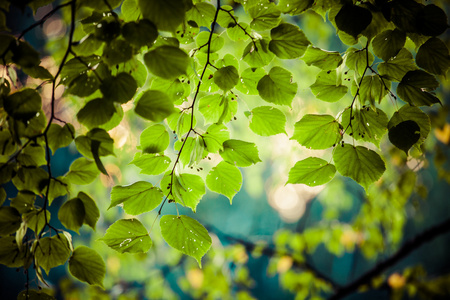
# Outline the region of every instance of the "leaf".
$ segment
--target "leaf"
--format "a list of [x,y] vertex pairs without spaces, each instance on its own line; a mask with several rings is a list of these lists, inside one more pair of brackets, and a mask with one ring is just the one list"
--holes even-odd
[[172,101],[167,94],[161,91],[157,90],[148,90],[144,92],[138,100],[135,108],[135,112],[142,117],[149,120],[156,122],[160,122],[170,115],[175,111]]
[[121,6],[121,16],[123,17],[124,21],[129,21],[138,19],[141,13],[138,3],[138,0],[124,0],[122,5]]
[[34,167],[38,167],[47,164],[46,155],[44,147],[40,145],[36,144],[31,144],[21,150],[23,151],[18,155],[17,156],[17,162],[23,166]]
[[103,282],[106,272],[106,268],[102,258],[96,251],[85,246],[79,246],[74,250],[72,255],[69,261],[69,270],[72,275],[81,281],[86,282],[91,285],[98,285],[103,288]]
[[445,32],[448,27],[448,23],[447,16],[444,10],[434,4],[430,4],[423,7],[420,13],[417,17],[417,24],[420,24],[419,28],[418,28],[421,34],[427,36],[438,36]]
[[441,40],[437,38],[430,38],[420,47],[416,55],[416,61],[418,66],[434,74],[441,75],[445,75],[450,67],[450,58],[449,51],[445,43]]
[[83,202],[85,213],[85,217],[83,223],[83,224],[87,224],[89,226],[94,230],[95,230],[96,224],[100,216],[100,213],[98,208],[96,204],[93,199],[83,192],[79,192],[77,196],[77,198],[81,200]]
[[397,88],[397,93],[400,98],[408,103],[413,104],[419,106],[430,106],[436,103],[440,103],[440,100],[431,92],[439,86],[438,82],[434,76],[424,71],[420,70],[408,71],[402,79]]
[[389,129],[389,138],[390,142],[398,148],[404,151],[407,156],[408,152],[411,147],[418,142],[421,136],[420,133],[420,129],[419,125],[415,122],[411,120],[401,122],[394,126]]
[[130,22],[123,25],[122,30],[122,34],[125,40],[130,43],[134,45],[138,48],[145,46],[151,47],[158,36],[158,32],[156,27],[153,23],[146,19],[143,19],[136,22]]
[[367,53],[362,49],[357,49],[352,47],[346,50],[346,58],[345,62],[346,66],[350,69],[358,72],[356,73],[362,76],[365,70],[367,65],[371,65],[373,63],[374,59],[374,58],[371,52]]
[[182,75],[187,74],[187,68],[190,62],[189,56],[182,50],[176,47],[172,46],[160,46],[150,51],[144,55],[144,61],[146,65],[150,72],[157,76],[161,77],[165,79],[174,79]]
[[104,47],[102,55],[103,60],[106,64],[110,66],[114,66],[129,61],[133,56],[133,49],[129,43],[120,39],[116,39],[108,44],[108,47]]
[[312,93],[319,99],[328,102],[336,102],[340,100],[347,92],[348,88],[341,84],[337,84],[337,79],[336,70],[331,70],[329,71],[322,71],[317,75],[316,80],[314,84],[310,86]]
[[413,60],[412,54],[406,49],[404,48],[399,51],[399,53],[387,61],[379,64],[378,66],[378,70],[381,76],[385,77],[390,80],[401,81],[404,76],[408,71],[412,71],[417,69],[417,68]]
[[85,210],[83,202],[79,198],[75,198],[65,202],[60,208],[58,212],[58,218],[65,227],[78,233],[79,235],[79,229],[83,224],[85,217]]
[[256,2],[255,5],[248,7],[247,11],[252,20],[250,24],[251,28],[258,31],[261,31],[273,28],[279,24],[281,20],[280,17],[281,12],[277,8],[274,3],[260,3]]
[[15,237],[12,236],[0,237],[0,263],[8,267],[12,268],[16,268],[23,267],[25,258],[26,260],[26,255],[25,251],[20,251],[16,242]]
[[21,216],[17,209],[13,207],[3,206],[1,207],[0,208],[0,236],[5,236],[13,233],[17,231],[19,228],[22,221]]
[[406,41],[406,33],[397,29],[392,30],[386,30],[379,34],[375,37],[372,43],[374,53],[379,57],[385,61],[386,61],[398,54],[403,47]]
[[216,153],[220,150],[223,150],[223,142],[230,139],[230,134],[227,127],[225,125],[221,124],[212,124],[207,128],[206,132],[202,137],[207,151],[211,153]]
[[310,157],[297,162],[290,170],[289,174],[289,178],[286,184],[290,183],[295,184],[305,184],[311,187],[321,185],[326,183],[330,181],[334,177],[336,170],[335,166],[322,159],[314,157]]
[[28,291],[26,290],[20,292],[17,297],[17,300],[52,300],[57,299],[52,296],[42,291],[38,291],[29,289]]
[[386,169],[385,164],[381,157],[374,151],[361,146],[353,146],[349,144],[343,144],[343,146],[337,146],[333,155],[333,158],[337,171],[344,176],[349,177],[353,179],[367,190],[370,184],[378,180],[382,175]]
[[167,0],[163,1],[155,0],[139,0],[138,3],[144,18],[148,19],[154,23],[158,29],[158,30],[174,32],[177,28],[183,21],[185,16],[186,6],[185,2],[181,0]]
[[259,81],[262,77],[266,75],[265,71],[261,68],[248,68],[242,72],[241,75],[240,80],[237,85],[236,88],[237,89],[244,94],[249,95],[258,95],[257,85]]
[[163,196],[162,191],[158,187],[154,187],[151,183],[143,181],[139,181],[127,186],[114,186],[111,192],[111,203],[108,209],[123,203],[123,207],[126,213],[133,215],[138,215],[143,213],[154,209],[161,203]]
[[241,188],[242,182],[242,174],[238,168],[222,160],[220,163],[211,169],[206,178],[206,184],[209,189],[214,192],[225,195],[229,199],[231,204],[234,196],[238,193]]
[[160,124],[156,124],[146,128],[140,135],[140,149],[145,153],[159,153],[164,151],[168,146],[170,141],[168,133],[164,125]]
[[195,22],[195,24],[199,27],[203,26],[205,27],[209,27],[214,19],[215,13],[215,8],[212,4],[205,2],[195,3],[191,8],[191,9],[186,12],[186,20],[187,20],[189,24],[193,24],[189,22]]
[[291,59],[296,58],[302,56],[305,52],[310,42],[306,37],[304,33],[296,26],[288,23],[284,23],[271,30],[271,40],[269,43],[269,49],[278,57],[284,59]]
[[372,20],[372,13],[367,9],[363,7],[350,4],[345,4],[340,10],[338,14],[336,15],[335,20],[338,29],[343,31],[356,38],[362,31],[368,27]]
[[359,99],[361,104],[363,105],[369,102],[372,107],[375,107],[375,103],[380,104],[382,99],[386,96],[390,87],[390,81],[377,75],[366,75],[362,80],[358,91],[358,87],[356,82],[354,80],[352,87],[352,94],[356,94],[357,90],[359,94]]
[[108,122],[112,117],[116,111],[116,110],[113,104],[107,100],[103,98],[96,98],[86,103],[86,105],[77,113],[77,117],[78,121],[89,128],[95,128],[99,126]]
[[100,84],[98,78],[93,75],[89,74],[81,74],[69,82],[68,86],[67,93],[81,97],[86,97],[94,93],[99,88]]
[[206,229],[197,221],[187,216],[183,216],[164,215],[160,221],[161,233],[165,241],[172,247],[183,253],[195,258],[201,268],[201,259],[207,252],[211,246],[212,241]]
[[371,108],[367,107],[359,110],[353,109],[352,113],[352,117],[351,126],[350,125],[350,109],[345,110],[342,115],[342,126],[347,129],[346,133],[352,136],[356,140],[361,140],[370,142],[374,144],[379,148],[381,139],[387,131],[388,120],[387,116],[381,109],[377,109],[376,111]]
[[114,155],[113,148],[113,143],[114,141],[104,129],[95,128],[91,130],[84,136],[78,136],[75,140],[75,144],[78,151],[84,156],[89,158],[94,159],[94,155],[92,151],[92,143],[96,142],[101,144],[98,147],[97,156],[101,156]]
[[214,83],[221,89],[225,91],[231,90],[238,82],[239,80],[239,74],[237,69],[233,66],[227,66],[219,69],[214,73]]
[[312,65],[318,67],[323,70],[330,70],[335,69],[340,66],[343,60],[339,52],[335,51],[327,51],[310,45],[301,59],[309,66]]
[[[210,37],[211,33],[207,31],[201,31],[197,36],[195,40],[197,46],[201,52],[206,53],[211,53],[219,51],[224,45],[225,42],[223,37],[217,34],[212,35],[210,43],[209,42]],[[208,27],[210,26],[209,24]]]
[[268,75],[266,75],[259,80],[257,87],[259,94],[265,101],[280,105],[286,105],[291,106],[291,103],[295,96],[297,92],[298,84],[292,81],[292,74],[284,68],[278,67],[273,67],[270,71]]
[[46,80],[52,80],[53,78],[52,74],[45,68],[41,66],[34,66],[30,68],[23,68],[23,71],[28,75],[34,78],[36,78]]
[[158,175],[162,173],[170,166],[171,160],[168,156],[155,154],[140,153],[136,153],[133,160],[129,163],[135,165],[141,169],[141,174],[154,175]]
[[106,245],[120,253],[126,253],[124,252],[135,253],[146,253],[150,249],[152,245],[152,241],[148,234],[146,229],[138,219],[133,218],[131,219],[121,219],[112,224],[107,230],[105,235],[101,239]]
[[67,239],[63,234],[59,234],[52,237],[44,237],[39,240],[39,244],[36,248],[34,255],[35,255],[35,259],[38,263],[45,271],[48,274],[51,269],[57,266],[62,265],[69,259],[70,255],[70,251]]
[[279,109],[268,106],[260,106],[262,107],[257,107],[248,112],[249,124],[250,129],[255,133],[262,136],[266,136],[275,135],[281,133],[286,133],[285,130],[286,117]]
[[36,115],[41,109],[41,98],[37,91],[33,89],[26,88],[20,91],[14,93],[3,99],[3,106],[5,111],[11,116],[16,119],[27,121]]
[[170,97],[173,102],[179,99],[183,99],[190,95],[190,88],[188,84],[183,82],[183,84],[179,79],[171,80],[167,80],[160,78],[156,77],[152,79],[151,88],[153,90],[157,90],[161,91],[165,93]]
[[15,43],[10,43],[10,49],[12,52],[12,61],[16,64],[24,68],[30,68],[39,65],[40,61],[39,53],[27,42],[19,40]]
[[390,129],[405,121],[412,121],[419,125],[420,131],[420,138],[417,144],[419,145],[423,143],[426,139],[431,129],[430,119],[427,114],[423,112],[420,108],[413,106],[408,105],[404,105],[396,112],[389,121],[388,126],[389,131]]
[[48,182],[49,175],[46,171],[41,168],[20,168],[17,172],[16,176],[12,180],[13,183],[18,190],[28,190],[33,192],[36,194],[41,194],[41,192]]
[[268,65],[273,59],[274,55],[269,49],[269,43],[268,39],[259,39],[249,43],[244,50],[242,58],[249,66],[254,67],[262,67]]
[[232,100],[236,98],[232,95],[211,94],[204,97],[200,98],[199,103],[199,111],[201,112],[207,123],[219,123],[226,122],[230,121],[237,112],[238,106],[236,101]]
[[227,162],[233,165],[241,167],[246,167],[261,161],[258,154],[258,150],[254,143],[247,142],[239,140],[231,139],[223,142],[223,149],[219,152],[222,158]]
[[329,115],[318,115],[308,114],[295,124],[294,134],[290,139],[296,140],[300,144],[308,148],[317,150],[320,149],[326,149],[338,143],[342,138],[341,133],[342,125],[337,122],[333,116]]
[[137,89],[137,84],[134,78],[130,74],[122,72],[114,76],[108,77],[101,82],[100,89],[105,99],[112,102],[125,103],[129,101],[134,95]]
[[33,210],[27,213],[24,213],[23,216],[24,220],[26,220],[28,227],[29,228],[35,232],[35,234],[39,234],[44,228],[45,224],[50,221],[51,217],[50,212],[47,210],[44,215],[44,211],[42,209],[40,210]]
[[280,0],[278,4],[278,7],[281,12],[290,14],[291,15],[298,15],[307,10],[307,9],[312,7],[315,1],[313,0]]
[[99,174],[99,171],[96,166],[94,162],[87,159],[83,157],[81,157],[72,162],[69,171],[65,177],[69,181],[74,184],[82,185],[84,184],[88,184],[95,180]]
[[[191,174],[184,173],[177,175],[173,174],[173,180],[171,183],[171,175],[166,175],[162,180],[160,185],[162,190],[172,189],[172,195],[174,198],[175,202],[179,203],[184,206],[191,208],[193,212],[196,212],[196,208],[201,199],[206,192],[205,188],[205,184],[203,180],[200,176]],[[174,185],[171,188],[170,184]]]
[[59,124],[52,123],[48,131],[47,130],[48,145],[54,154],[57,149],[68,146],[73,140],[75,132],[74,126],[67,122],[62,128]]

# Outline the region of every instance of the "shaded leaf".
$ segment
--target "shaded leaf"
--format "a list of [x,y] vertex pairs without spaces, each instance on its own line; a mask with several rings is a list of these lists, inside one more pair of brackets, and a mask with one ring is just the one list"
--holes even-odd
[[372,21],[372,16],[371,12],[367,9],[360,6],[353,5],[349,4],[345,4],[340,10],[338,14],[336,15],[335,20],[338,29],[343,31],[347,33],[356,38]]
[[431,129],[430,120],[427,114],[423,112],[420,108],[413,106],[408,105],[404,105],[395,113],[389,121],[388,125],[389,131],[393,127],[405,121],[410,120],[415,122],[419,126],[420,130],[420,138],[418,144],[423,143],[427,137]]
[[138,100],[135,108],[135,112],[139,115],[144,118],[155,122],[159,122],[163,120],[174,112],[174,107],[172,101],[167,94],[161,91],[157,90],[148,90],[144,92]]
[[262,67],[267,65],[274,59],[274,55],[269,49],[269,39],[259,39],[249,43],[244,50],[242,58],[248,64],[252,67]]
[[83,157],[81,157],[72,162],[69,171],[65,177],[69,181],[74,184],[80,184],[78,185],[88,184],[95,180],[99,174],[99,171],[96,166],[94,162],[87,159]]
[[419,125],[415,122],[411,120],[400,122],[400,123],[394,126],[389,129],[389,138],[390,142],[398,148],[404,151],[407,155],[410,148],[419,141],[420,137],[420,129]]
[[284,23],[271,30],[271,40],[269,43],[269,48],[274,54],[280,58],[285,59],[291,59],[296,58],[302,56],[305,52],[310,42],[306,37],[303,32],[296,26],[288,23]]
[[168,0],[164,1],[154,0],[139,0],[138,3],[144,18],[148,19],[154,23],[158,29],[158,30],[174,32],[177,28],[183,21],[185,16],[186,8],[186,2],[181,0]]
[[35,259],[38,263],[45,271],[48,275],[50,269],[63,264],[69,259],[70,255],[70,251],[67,239],[64,234],[59,234],[52,237],[44,237],[39,240],[39,244],[36,248],[35,253]]
[[430,38],[420,47],[416,55],[416,61],[418,66],[434,74],[441,75],[445,75],[447,71],[450,67],[450,58],[449,51],[445,43],[441,40],[437,38]]
[[227,66],[221,68],[214,73],[214,83],[221,89],[225,91],[231,90],[238,82],[239,80],[239,74],[237,69],[233,66]]
[[408,103],[413,104],[419,106],[430,106],[435,103],[440,103],[440,100],[431,92],[435,89],[440,85],[434,76],[424,71],[420,70],[408,71],[402,79],[397,88],[397,93],[400,98]]
[[384,31],[376,36],[373,41],[372,44],[375,55],[386,61],[398,54],[398,53],[403,47],[406,41],[406,33],[396,29],[393,30],[388,30]]
[[100,89],[105,99],[112,102],[113,101],[121,103],[125,103],[129,101],[133,97],[135,93],[137,88],[137,84],[134,78],[129,73],[121,72],[115,76],[109,77],[103,80],[100,86]]
[[69,261],[69,270],[72,275],[81,281],[89,283],[91,285],[98,285],[103,287],[103,282],[106,272],[106,268],[102,258],[96,251],[85,246],[78,246],[74,251]]
[[390,80],[401,81],[404,76],[408,71],[412,71],[417,69],[415,64],[411,53],[406,49],[402,48],[397,55],[391,58],[387,61],[379,64],[378,66],[378,70],[381,76],[385,77]]
[[177,47],[171,46],[160,46],[150,51],[144,55],[144,61],[146,65],[150,72],[157,76],[161,77],[165,79],[174,79],[182,75],[185,75],[187,71],[187,68],[190,62],[190,58],[184,51]]

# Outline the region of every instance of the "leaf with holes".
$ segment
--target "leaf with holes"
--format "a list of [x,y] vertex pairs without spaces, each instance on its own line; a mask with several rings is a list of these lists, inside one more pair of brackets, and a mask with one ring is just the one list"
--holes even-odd
[[150,249],[152,245],[152,241],[149,236],[146,229],[138,219],[133,218],[131,219],[123,219],[119,220],[114,223],[108,228],[104,237],[100,238],[106,245],[120,253],[126,253],[124,252],[135,253],[146,253]]

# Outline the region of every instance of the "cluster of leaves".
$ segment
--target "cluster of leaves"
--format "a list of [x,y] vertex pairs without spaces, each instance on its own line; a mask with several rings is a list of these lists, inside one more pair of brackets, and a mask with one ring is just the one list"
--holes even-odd
[[[0,207],[1,237],[0,262],[10,267],[27,267],[34,264],[38,278],[45,283],[40,267],[46,272],[68,260],[70,272],[80,280],[101,286],[105,272],[105,266],[100,256],[93,250],[83,246],[73,249],[70,233],[51,226],[48,207],[56,197],[70,195],[74,185],[90,184],[100,173],[108,174],[101,157],[114,155],[114,141],[108,132],[119,124],[124,116],[123,105],[133,101],[135,114],[149,121],[139,137],[140,144],[132,161],[145,175],[160,175],[155,183],[140,181],[112,188],[110,208],[120,205],[127,214],[135,216],[159,208],[158,216],[166,204],[172,203],[195,210],[207,189],[232,199],[242,186],[241,168],[261,162],[256,144],[231,137],[228,126],[240,109],[237,95],[259,95],[262,104],[245,112],[250,130],[261,137],[285,133],[286,118],[281,106],[291,106],[299,88],[289,70],[272,64],[274,60],[301,59],[308,65],[321,69],[310,91],[321,101],[337,102],[351,94],[351,101],[343,102],[339,116],[312,114],[304,115],[295,125],[291,139],[312,150],[332,149],[332,161],[311,157],[299,161],[290,169],[288,183],[315,186],[329,182],[337,172],[353,179],[366,189],[381,177],[386,170],[385,159],[375,151],[366,147],[370,143],[379,148],[382,137],[387,133],[391,143],[408,154],[411,147],[420,148],[430,131],[430,119],[419,107],[441,103],[433,92],[440,86],[434,75],[444,75],[450,66],[450,57],[446,45],[437,37],[447,29],[447,15],[434,4],[423,5],[413,0],[375,1],[303,1],[281,0],[277,3],[256,0],[238,1],[251,21],[246,24],[236,16],[233,6],[186,0],[71,0],[60,5],[18,37],[6,33],[0,35],[0,56],[8,74],[0,79],[0,150],[0,184],[12,182],[19,192],[10,205]],[[56,73],[52,74],[40,64],[40,54],[22,38],[25,33],[42,23],[55,12],[67,9],[70,26],[69,38]],[[199,265],[212,243],[207,231],[197,220],[179,214],[160,217],[161,235],[170,246],[196,259]],[[314,47],[298,26],[284,20],[284,15],[298,15],[311,10],[328,18],[338,31],[340,39],[350,47],[343,54]],[[118,220],[110,226],[101,240],[120,253],[148,252],[152,245],[149,230],[136,218]],[[59,210],[58,218],[66,228],[77,232],[85,224],[94,229],[100,214],[95,201],[83,191],[73,198],[68,199]],[[65,85],[65,96],[78,97],[83,104],[75,114],[82,126],[79,130],[55,114],[55,90],[58,85]],[[51,175],[51,154],[73,142],[82,157],[73,162],[68,173],[58,178]],[[18,69],[29,76],[43,81],[38,88],[13,89]],[[52,85],[51,110],[47,115],[43,112],[40,89],[43,84]],[[241,58],[221,51],[225,43],[247,42]],[[378,106],[388,97],[397,110],[390,118]],[[214,164],[204,178],[193,171],[204,169],[199,164],[212,156]],[[404,46],[409,38],[418,47],[415,56]],[[25,3],[33,9],[54,2],[49,0]],[[1,188],[0,201],[5,202],[7,193]],[[171,137],[178,140],[169,148]],[[34,232],[33,238],[26,234],[28,229]],[[37,198],[43,199],[41,208],[37,203]],[[394,93],[393,82],[399,83]]]

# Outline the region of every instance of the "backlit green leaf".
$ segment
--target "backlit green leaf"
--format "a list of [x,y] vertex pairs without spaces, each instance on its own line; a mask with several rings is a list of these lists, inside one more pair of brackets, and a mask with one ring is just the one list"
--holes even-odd
[[69,259],[70,253],[68,242],[64,234],[59,234],[52,237],[44,237],[39,240],[39,245],[35,251],[35,258],[38,263],[45,271],[48,275],[50,269],[63,264]]
[[384,78],[377,75],[365,75],[363,80],[358,82],[358,85],[361,81],[359,88],[359,92],[356,83],[354,80],[352,87],[352,93],[353,95],[358,91],[360,103],[363,105],[369,102],[373,108],[375,107],[375,103],[381,103],[381,101],[387,94],[390,87],[390,81]]
[[220,150],[223,150],[223,142],[224,142],[230,138],[230,134],[226,126],[222,124],[212,124],[207,128],[206,132],[202,137],[206,147],[207,151],[212,153],[216,153]]
[[231,90],[238,82],[239,80],[239,74],[237,69],[233,66],[228,66],[221,68],[214,73],[214,83],[220,88],[225,91]]
[[52,123],[47,133],[48,145],[54,154],[57,149],[68,146],[73,140],[75,132],[74,126],[67,122],[62,128],[59,124]]
[[219,152],[223,159],[227,162],[234,165],[241,167],[246,167],[261,161],[258,154],[258,150],[254,143],[247,142],[239,140],[230,139],[223,143],[223,149]]
[[87,159],[83,157],[81,157],[72,162],[72,163],[66,177],[71,183],[80,185],[84,184],[88,184],[92,182],[99,175],[99,171],[96,166],[94,162]]
[[214,18],[215,12],[215,8],[212,4],[205,2],[201,2],[194,5],[193,5],[191,9],[186,12],[186,19],[190,25],[189,21],[194,21],[198,28],[199,27],[201,26],[208,27],[210,26]]
[[318,149],[326,149],[338,143],[342,138],[340,131],[344,128],[330,115],[319,115],[307,114],[299,121],[295,125],[294,135],[290,138],[295,140],[305,147],[317,150]]
[[378,66],[378,70],[380,74],[390,80],[401,81],[405,74],[409,71],[416,70],[417,68],[413,60],[413,56],[407,49],[403,48],[398,53],[398,54],[387,61],[379,64]]
[[260,31],[269,29],[273,28],[279,24],[281,20],[280,17],[281,12],[278,9],[274,3],[260,3],[256,2],[256,5],[250,6],[247,10],[249,15],[252,19],[250,25],[252,29]]
[[353,146],[349,144],[345,144],[342,146],[337,146],[333,155],[333,159],[335,163],[336,168],[341,175],[352,178],[367,190],[370,184],[378,180],[382,175],[386,169],[385,164],[381,157],[374,151],[361,146]]
[[278,67],[273,67],[270,71],[268,75],[266,75],[259,80],[257,87],[259,94],[265,101],[280,105],[286,105],[290,106],[292,101],[296,95],[298,86],[296,82],[292,82],[292,74],[284,68]]
[[141,169],[141,174],[154,175],[158,175],[164,172],[169,166],[171,162],[170,158],[164,155],[152,154],[144,153],[142,154],[138,152],[130,163],[135,165]]
[[146,128],[140,135],[140,149],[145,153],[156,153],[163,152],[168,146],[170,141],[168,133],[164,125],[160,124],[156,124]]
[[269,39],[259,39],[249,43],[244,50],[243,55],[243,60],[252,67],[262,67],[267,65],[271,62],[275,55],[269,50]]
[[111,192],[111,203],[108,209],[123,203],[123,207],[126,213],[133,215],[138,215],[151,210],[155,208],[161,203],[163,195],[161,191],[158,187],[154,187],[151,183],[143,181],[139,181],[127,186],[114,186]]
[[372,53],[366,53],[366,51],[362,49],[357,49],[352,47],[348,49],[347,49],[346,53],[347,55],[345,63],[346,65],[349,69],[357,71],[357,72],[361,77],[366,69],[366,66],[369,65],[369,66],[373,63],[374,59]]
[[342,84],[338,84],[336,70],[324,71],[326,70],[320,72],[317,76],[314,84],[310,86],[312,93],[319,99],[328,102],[336,102],[340,100],[347,92],[348,88]]
[[187,68],[190,62],[189,56],[182,50],[176,47],[172,46],[161,46],[150,51],[144,55],[144,61],[146,65],[150,72],[157,76],[161,77],[165,79],[174,79],[182,75],[185,75],[187,71]]
[[312,65],[320,68],[324,70],[330,70],[335,69],[341,64],[343,60],[339,52],[335,51],[327,51],[310,45],[307,49],[306,52],[301,59],[309,66]]
[[112,102],[108,101],[107,99],[101,98],[96,98],[86,103],[86,105],[77,113],[77,117],[78,121],[89,128],[94,128],[106,123],[111,119],[116,110]]
[[111,248],[121,253],[129,252],[130,253],[145,253],[151,248],[152,244],[152,240],[148,234],[146,229],[138,219],[133,218],[131,219],[121,219],[112,224],[107,230],[105,235],[100,239],[107,245]]
[[296,58],[302,56],[305,52],[307,48],[310,43],[304,34],[297,26],[288,23],[284,23],[271,30],[271,40],[269,44],[269,48],[274,54],[280,58],[285,59],[291,59]]
[[240,80],[237,85],[236,88],[237,89],[241,92],[248,95],[258,95],[257,85],[259,81],[262,77],[266,75],[265,71],[261,68],[248,68],[242,72],[241,75]]
[[208,49],[208,44],[210,37],[211,33],[207,31],[201,31],[197,36],[195,40],[197,46],[200,50],[202,52],[207,53],[209,49],[209,53],[217,52],[218,51],[223,47],[225,42],[223,37],[217,34],[213,34]]
[[17,157],[17,162],[21,164],[23,166],[27,166],[38,167],[47,164],[45,148],[37,144],[30,144],[29,146],[25,147],[22,151]]
[[238,108],[237,101],[231,99],[236,99],[231,95],[210,94],[204,97],[200,98],[199,103],[199,111],[201,112],[207,123],[216,123],[227,122],[231,120],[236,113]]
[[299,161],[290,169],[289,176],[287,183],[298,184],[305,184],[312,187],[324,184],[330,181],[334,177],[336,170],[335,166],[322,159],[315,157],[309,157],[305,159],[300,161]]
[[58,212],[58,218],[64,226],[68,229],[75,231],[79,234],[79,229],[83,224],[85,217],[85,210],[83,202],[79,198],[75,198],[65,202],[61,207]]
[[72,275],[81,281],[89,283],[91,285],[98,285],[103,287],[103,280],[105,276],[106,272],[106,268],[102,258],[96,251],[85,246],[78,246],[74,251],[69,261],[69,270]]
[[278,8],[279,8],[281,12],[290,14],[291,15],[296,15],[300,14],[309,8],[313,5],[315,1],[313,0],[280,0],[278,4]]
[[267,106],[263,106],[252,109],[248,114],[249,122],[249,126],[252,131],[259,135],[264,136],[268,136],[277,134],[282,133],[286,133],[285,130],[286,116],[278,109],[273,107]]
[[165,241],[172,247],[182,252],[195,258],[201,268],[201,259],[207,252],[211,246],[212,241],[206,229],[197,221],[187,216],[183,216],[164,215],[160,221],[161,233]]
[[135,112],[139,115],[144,118],[155,122],[159,122],[163,120],[167,117],[174,112],[174,107],[172,101],[167,94],[161,91],[157,90],[146,90],[138,100],[135,108]]
[[229,199],[231,205],[233,197],[239,192],[242,184],[242,176],[241,172],[237,167],[230,164],[224,161],[223,161],[211,169],[206,178],[206,184],[209,189],[214,192],[225,195]]
[[[205,188],[205,184],[203,180],[200,176],[191,174],[184,173],[177,175],[173,174],[172,191],[172,195],[177,203],[181,204],[184,206],[191,208],[194,213],[198,204],[203,196],[206,192]],[[163,191],[170,189],[171,180],[171,176],[165,176],[162,180],[160,186]]]

